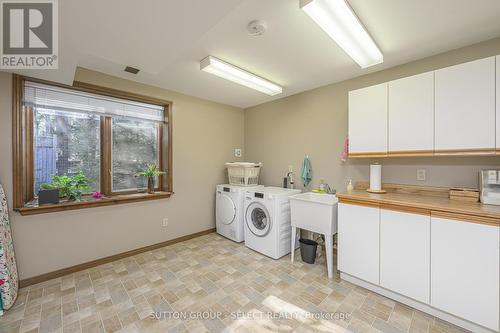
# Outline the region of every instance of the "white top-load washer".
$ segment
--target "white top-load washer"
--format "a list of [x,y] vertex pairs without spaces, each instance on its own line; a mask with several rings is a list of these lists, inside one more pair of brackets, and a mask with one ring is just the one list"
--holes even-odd
[[277,259],[291,252],[291,224],[289,196],[302,192],[296,189],[288,189],[276,187],[264,187],[266,188],[247,190],[245,197],[245,245],[250,248],[274,259]]
[[262,185],[258,185],[249,187],[223,184],[223,185],[216,185],[216,229],[219,234],[236,242],[244,242],[244,199],[245,191],[252,189],[260,189],[265,187]]

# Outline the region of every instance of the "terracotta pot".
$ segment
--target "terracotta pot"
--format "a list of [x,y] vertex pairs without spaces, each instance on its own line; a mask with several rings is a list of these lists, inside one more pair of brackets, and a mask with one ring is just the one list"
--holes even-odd
[[148,178],[148,192],[149,194],[153,194],[155,193],[154,186],[154,178]]

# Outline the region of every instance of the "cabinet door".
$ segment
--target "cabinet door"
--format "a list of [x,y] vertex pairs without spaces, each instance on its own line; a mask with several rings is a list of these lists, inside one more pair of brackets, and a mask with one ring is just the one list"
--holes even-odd
[[430,287],[430,214],[424,215],[382,209],[380,220],[380,285],[386,288],[406,296],[425,303],[429,303]]
[[496,59],[496,145],[497,153],[500,153],[500,56],[497,56]]
[[470,152],[493,151],[495,146],[495,57],[490,57],[438,70],[435,73],[435,148],[437,152],[451,150]]
[[354,154],[369,153],[378,153],[385,154],[387,151],[387,83],[381,84],[349,92],[349,152]]
[[429,72],[389,82],[388,93],[388,136],[389,144],[388,148],[389,152],[407,153],[419,151],[422,153],[432,154],[434,147],[434,72]]
[[499,330],[499,264],[500,260],[499,251],[500,242],[499,235],[499,227],[449,219],[432,217],[431,224],[431,305],[442,310],[484,326],[494,330]]
[[341,271],[361,279],[375,284],[379,284],[379,231],[380,209],[378,208],[346,204],[340,203],[338,209],[338,269]]

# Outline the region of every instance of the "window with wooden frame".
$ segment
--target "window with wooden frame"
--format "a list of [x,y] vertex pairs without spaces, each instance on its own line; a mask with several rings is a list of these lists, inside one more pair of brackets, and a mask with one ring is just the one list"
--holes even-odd
[[[21,76],[13,74],[13,142],[14,172],[14,209],[25,215],[164,198],[172,195],[172,135],[171,102],[79,82],[69,86]],[[39,205],[37,195],[40,188],[53,181],[54,176],[74,176],[82,173],[89,181],[81,200],[62,200],[59,204]],[[147,192],[148,179],[138,174],[149,165],[156,165],[162,174],[154,178],[154,193]],[[96,198],[95,192],[101,192],[102,198]]]

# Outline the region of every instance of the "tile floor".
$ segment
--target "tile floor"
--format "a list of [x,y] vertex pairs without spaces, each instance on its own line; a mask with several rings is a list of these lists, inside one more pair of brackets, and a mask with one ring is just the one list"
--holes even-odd
[[323,256],[314,266],[300,262],[300,258],[292,265],[288,256],[276,261],[254,252],[243,245],[234,243],[215,233],[35,285],[21,290],[16,305],[0,319],[0,333],[33,332],[219,332],[464,332],[457,327],[337,278],[331,280],[327,279]]

